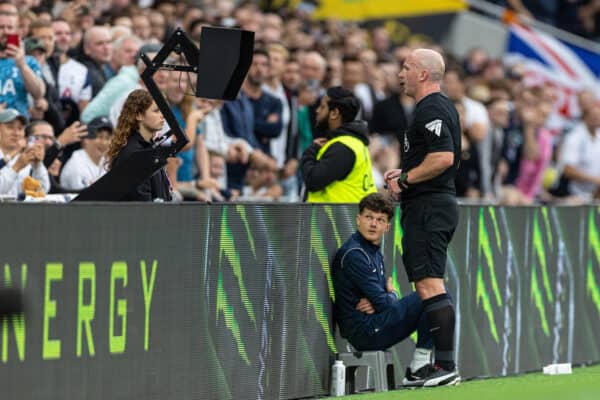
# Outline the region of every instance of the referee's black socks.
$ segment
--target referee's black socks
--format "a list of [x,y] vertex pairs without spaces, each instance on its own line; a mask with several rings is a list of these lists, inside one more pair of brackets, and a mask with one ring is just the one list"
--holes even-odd
[[454,344],[455,316],[455,311],[447,292],[433,297],[423,301],[425,311],[427,315],[430,331],[433,337],[435,346],[435,363],[444,369],[450,371],[455,370],[453,342]]

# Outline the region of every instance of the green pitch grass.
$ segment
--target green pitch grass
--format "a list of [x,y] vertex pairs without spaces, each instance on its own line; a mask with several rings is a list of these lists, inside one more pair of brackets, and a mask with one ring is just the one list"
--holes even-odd
[[540,373],[533,373],[517,376],[492,379],[477,380],[464,382],[454,387],[447,387],[407,390],[396,390],[392,392],[363,394],[341,397],[335,399],[360,400],[386,400],[390,399],[399,400],[520,400],[600,400],[600,364],[592,367],[582,367],[574,369],[572,375],[557,375],[551,376]]

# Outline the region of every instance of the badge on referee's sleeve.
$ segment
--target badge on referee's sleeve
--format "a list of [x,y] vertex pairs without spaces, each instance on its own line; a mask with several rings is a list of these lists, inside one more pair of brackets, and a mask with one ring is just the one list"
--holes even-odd
[[440,119],[435,119],[425,125],[426,129],[427,129],[439,137],[440,137],[442,128],[442,120]]

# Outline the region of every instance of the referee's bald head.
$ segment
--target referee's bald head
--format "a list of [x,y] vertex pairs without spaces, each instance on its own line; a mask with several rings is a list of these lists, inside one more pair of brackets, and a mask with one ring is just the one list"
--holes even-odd
[[443,78],[445,70],[445,64],[442,55],[435,51],[430,49],[417,49],[413,51],[413,55],[415,60],[419,66],[423,69],[428,72],[429,81],[436,82],[441,82]]

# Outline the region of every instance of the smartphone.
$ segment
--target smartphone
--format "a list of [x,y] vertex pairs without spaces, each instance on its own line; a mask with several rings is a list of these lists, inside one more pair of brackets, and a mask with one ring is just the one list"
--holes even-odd
[[36,141],[36,138],[32,135],[30,135],[27,139],[27,147],[31,147],[35,145]]
[[17,47],[20,47],[20,42],[19,35],[17,34],[8,34],[7,37],[7,45],[10,44],[11,44]]

